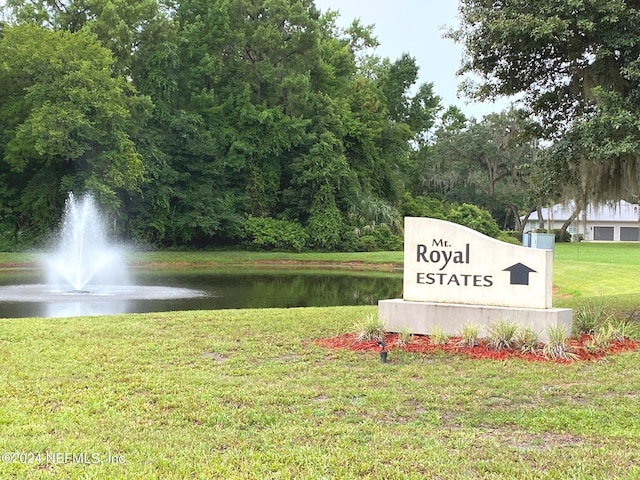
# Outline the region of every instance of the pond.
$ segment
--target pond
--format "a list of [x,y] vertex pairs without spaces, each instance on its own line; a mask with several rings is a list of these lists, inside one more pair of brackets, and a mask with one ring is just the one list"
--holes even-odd
[[[63,298],[59,296],[49,298],[45,292],[36,290],[43,281],[41,272],[30,269],[0,271],[0,318],[45,317],[60,317],[165,311],[226,309],[358,305],[376,305],[379,299],[402,297],[402,274],[372,271],[311,270],[302,268],[284,270],[275,268],[263,269],[241,267],[230,269],[200,269],[163,271],[153,270],[139,270],[132,272],[137,286],[153,293],[152,298],[140,298],[133,296],[92,295],[84,297],[73,292]],[[17,302],[8,293],[12,289],[21,289],[33,291],[32,298],[21,298]],[[172,292],[178,291],[178,295],[161,295],[163,288]],[[184,289],[189,289],[193,294],[183,295]]]

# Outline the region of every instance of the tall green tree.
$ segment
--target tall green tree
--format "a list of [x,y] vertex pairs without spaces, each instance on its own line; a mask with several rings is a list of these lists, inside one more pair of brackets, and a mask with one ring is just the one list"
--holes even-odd
[[119,190],[132,191],[138,186],[143,174],[143,163],[128,132],[137,128],[137,119],[131,112],[145,110],[148,106],[146,100],[138,97],[128,83],[111,75],[112,59],[110,52],[99,44],[93,35],[83,31],[75,33],[48,30],[32,25],[6,26],[0,41],[0,84],[4,87],[0,96],[0,122],[3,135],[1,145],[4,181],[16,189],[14,212],[19,222],[29,224],[37,231],[46,231],[58,219],[68,190],[92,190],[106,206],[115,209],[119,204],[117,194]]
[[[185,179],[185,184],[175,184],[174,201],[182,194],[181,202],[175,203],[177,218],[189,218],[189,212],[202,210],[202,201],[210,202],[206,217],[213,227],[202,231],[203,223],[198,217],[180,229],[194,229],[202,237],[224,236],[237,231],[243,217],[249,214],[256,216],[275,216],[280,208],[284,163],[293,148],[297,148],[308,136],[305,130],[308,123],[301,111],[309,84],[309,68],[314,63],[315,21],[310,3],[297,1],[255,1],[235,0],[228,2],[183,2],[175,13],[180,25],[177,42],[181,58],[178,102],[173,106],[178,116],[188,112],[200,121],[199,130],[208,140],[206,149],[182,152],[179,157],[174,145],[168,147],[172,168]],[[190,184],[200,184],[203,190],[200,196],[194,198],[188,190]]]
[[131,61],[141,43],[146,27],[162,14],[159,0],[70,0],[66,1],[54,0],[5,0],[18,24],[26,23],[39,25],[44,28],[74,32],[84,29],[95,35],[105,48],[109,49],[113,54],[112,70],[118,74],[130,75]]

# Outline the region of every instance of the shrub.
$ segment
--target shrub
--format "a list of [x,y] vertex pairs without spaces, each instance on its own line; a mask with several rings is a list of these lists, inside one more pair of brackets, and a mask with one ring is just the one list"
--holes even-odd
[[361,251],[371,252],[379,250],[375,237],[371,234],[366,234],[359,237],[360,241]]
[[343,229],[341,236],[340,250],[346,252],[355,252],[368,251],[363,243],[362,238],[356,234],[355,230],[353,227],[346,225]]
[[11,221],[0,223],[0,251],[11,252],[23,250],[39,246],[42,239],[47,237],[48,233],[38,228],[17,228]]
[[555,238],[555,242],[557,243],[564,242],[571,242],[571,234],[567,231],[565,230],[564,234],[561,235],[561,229],[554,229]]
[[403,240],[401,236],[393,233],[390,227],[386,225],[382,225],[374,230],[372,234],[375,240],[375,244],[378,250],[387,251],[398,251],[403,249]]
[[522,241],[512,235],[508,232],[501,231],[498,236],[497,239],[504,242],[516,245],[522,245]]
[[300,251],[305,247],[308,241],[308,236],[303,227],[297,223],[284,220],[280,220],[266,217],[250,217],[247,222],[246,227],[250,243],[258,248],[267,250],[276,249]]
[[522,234],[520,231],[516,230],[501,230],[501,235],[514,239],[519,243],[517,244],[522,244]]
[[500,233],[500,230],[495,220],[488,211],[471,204],[463,203],[463,204],[452,207],[451,211],[447,220],[460,224],[484,234],[493,238],[497,238]]
[[341,251],[365,251],[369,252],[378,251],[401,251],[403,247],[403,237],[392,232],[390,227],[386,225],[381,225],[365,234],[357,235],[354,227],[352,226],[343,232],[340,247]]
[[444,220],[447,219],[449,208],[444,201],[438,198],[427,196],[419,196],[413,197],[410,193],[405,193],[402,199],[402,203],[401,207],[403,216],[426,217]]
[[344,227],[342,217],[334,202],[330,202],[326,206],[317,202],[311,209],[311,215],[307,223],[306,227],[310,242],[313,247],[329,250],[334,250],[338,249],[341,243],[341,238]]
[[4,226],[0,223],[0,251],[6,252],[18,250],[18,244],[17,239],[13,232],[8,228],[3,228]]

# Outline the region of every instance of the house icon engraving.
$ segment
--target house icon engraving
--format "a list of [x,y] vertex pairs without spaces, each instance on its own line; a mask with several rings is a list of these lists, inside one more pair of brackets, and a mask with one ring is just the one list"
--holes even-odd
[[510,272],[510,285],[529,285],[529,273],[536,273],[536,271],[525,265],[521,263],[517,263],[503,270]]

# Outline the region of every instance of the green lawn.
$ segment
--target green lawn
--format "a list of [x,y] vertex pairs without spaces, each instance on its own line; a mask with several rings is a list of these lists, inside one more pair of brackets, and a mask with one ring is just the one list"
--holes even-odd
[[[389,364],[381,364],[376,353],[325,350],[312,341],[354,329],[354,325],[376,311],[374,306],[324,308],[175,312],[66,319],[0,319],[0,453],[0,478],[220,479],[423,479],[489,479],[640,478],[640,351],[615,355],[598,362],[566,364],[479,360],[443,355],[428,356],[391,352]],[[638,299],[639,245],[569,244],[556,246],[554,282],[558,301],[572,307],[589,298],[605,298],[610,308],[629,309]],[[315,262],[354,261],[370,254],[311,255]],[[377,264],[399,262],[401,253],[371,254]],[[200,255],[217,264],[225,254],[191,254],[187,263],[197,263]],[[153,262],[179,261],[179,254],[161,254]],[[246,259],[280,261],[279,253]]]
[[306,253],[270,252],[224,251],[178,252],[163,251],[161,252],[144,252],[131,255],[133,261],[148,263],[177,263],[210,264],[258,263],[281,262],[309,262],[330,264],[351,262],[375,264],[386,263],[402,263],[403,252],[355,252],[321,253],[310,252]]
[[640,297],[640,243],[620,243],[616,244],[579,242],[578,243],[557,244],[555,248],[553,284],[556,288],[554,306],[575,306],[585,299],[598,298],[615,308],[630,310],[637,308]]
[[[134,265],[143,264],[150,267],[168,265],[172,268],[178,268],[186,266],[195,266],[228,265],[254,263],[260,264],[306,262],[322,265],[329,265],[349,263],[366,264],[374,267],[387,264],[402,264],[403,258],[402,252],[354,252],[320,253],[311,252],[303,253],[272,252],[228,251],[171,251],[137,252],[130,251],[128,255],[130,263]],[[38,262],[39,254],[24,252],[0,252],[0,269],[24,266]]]

